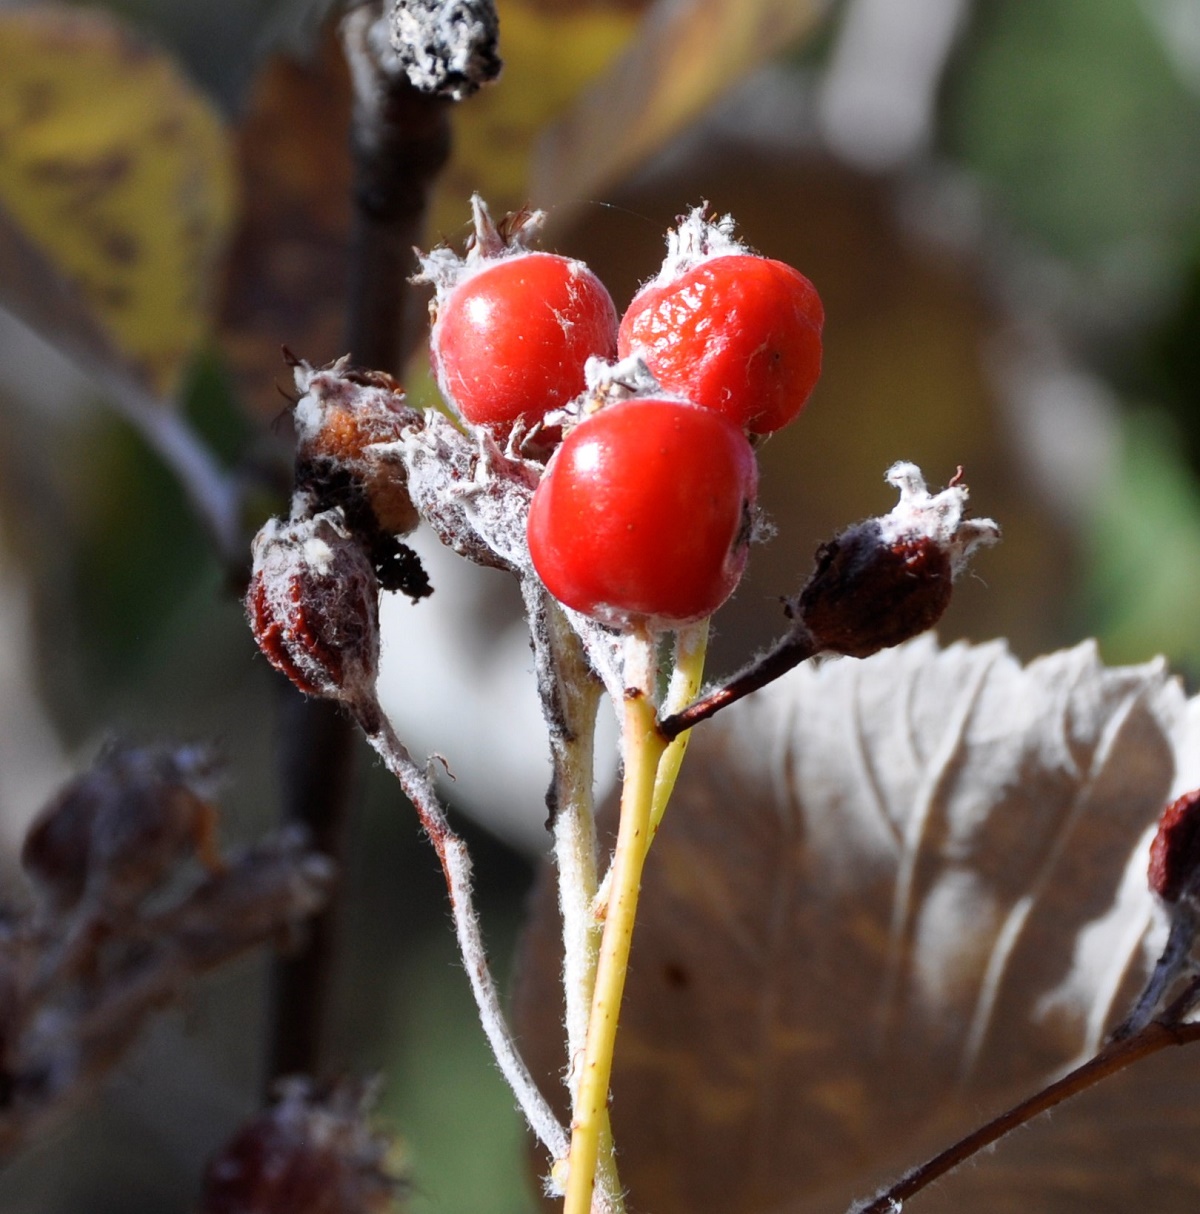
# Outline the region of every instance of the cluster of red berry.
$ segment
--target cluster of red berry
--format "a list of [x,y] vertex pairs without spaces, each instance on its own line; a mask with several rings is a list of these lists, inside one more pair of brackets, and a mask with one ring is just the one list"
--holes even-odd
[[[634,620],[673,628],[709,616],[730,595],[744,568],[753,521],[758,471],[749,438],[774,432],[798,416],[820,375],[823,308],[813,284],[791,266],[753,254],[732,237],[730,220],[708,221],[698,208],[670,236],[668,256],[659,275],[638,293],[620,322],[608,291],[583,262],[525,248],[521,216],[507,231],[495,229],[477,201],[477,243],[465,262],[426,264],[427,276],[438,283],[431,342],[438,386],[465,423],[508,437],[516,427],[551,454],[530,508],[527,535],[532,562],[548,589],[564,604],[607,625],[622,626]],[[597,392],[596,382],[622,385],[624,391]]]

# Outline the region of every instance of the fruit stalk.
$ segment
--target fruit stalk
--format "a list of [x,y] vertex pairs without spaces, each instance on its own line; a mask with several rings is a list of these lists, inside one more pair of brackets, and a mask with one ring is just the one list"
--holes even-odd
[[[684,709],[699,693],[703,677],[709,631],[709,617],[677,631],[675,643],[675,662],[662,711],[664,718]],[[656,778],[650,825],[650,842],[655,837],[675,786],[690,739],[690,731],[685,731],[672,739],[660,762]]]
[[618,835],[613,864],[612,890],[607,910],[572,1133],[564,1214],[589,1214],[596,1185],[596,1170],[607,1113],[609,1088],[621,1000],[625,984],[641,880],[650,836],[650,820],[657,770],[667,744],[657,730],[653,693],[656,673],[654,640],[643,627],[633,629],[626,642],[627,683],[623,730],[625,769]]

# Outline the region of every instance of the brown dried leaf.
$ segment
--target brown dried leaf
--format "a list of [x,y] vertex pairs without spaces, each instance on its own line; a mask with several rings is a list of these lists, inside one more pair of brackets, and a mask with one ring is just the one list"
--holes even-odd
[[[1171,789],[1177,759],[1200,714],[1160,665],[1105,670],[1090,644],[1021,667],[1001,644],[941,650],[927,637],[864,662],[842,661],[802,669],[696,733],[681,786],[648,865],[613,1081],[614,1128],[634,1209],[657,1213],[837,1210],[1089,1052],[1141,985],[1154,921],[1144,873],[1147,831]],[[1193,1184],[1194,1150],[1180,1134],[1139,1168],[1101,1132],[1130,1115],[1116,1083],[1113,1097],[1063,1138],[1091,1144],[1089,1166],[1108,1167],[1107,1185],[1128,1196],[1168,1154]],[[547,898],[535,919],[520,1009],[525,1041],[554,1040],[554,904]],[[1021,1187],[1023,1209],[1095,1209],[1097,1204],[1057,1204],[1078,1168],[1068,1152],[1055,1182],[1046,1152]],[[991,1211],[994,1179],[977,1169],[967,1182]],[[546,1056],[541,1065],[556,1084],[563,1060]],[[1077,1189],[1094,1197],[1104,1185],[1090,1180]]]
[[280,346],[286,344],[317,366],[344,354],[347,249],[351,214],[351,166],[349,144],[352,88],[335,26],[331,24],[311,62],[280,54],[263,66],[237,134],[237,158],[245,203],[229,259],[221,311],[221,343],[246,400],[261,417],[277,416],[282,405],[275,384],[281,377]]

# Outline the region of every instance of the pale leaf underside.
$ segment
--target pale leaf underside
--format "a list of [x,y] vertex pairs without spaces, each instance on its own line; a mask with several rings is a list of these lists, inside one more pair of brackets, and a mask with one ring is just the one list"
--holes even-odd
[[[1147,831],[1178,780],[1194,779],[1199,713],[1160,664],[1106,670],[1089,644],[1021,666],[1001,644],[940,650],[926,637],[863,662],[846,660],[805,667],[696,733],[683,780],[649,861],[613,1082],[613,1122],[634,1209],[650,1212],[835,1211],[1092,1051],[1139,989],[1161,932],[1144,877]],[[1116,1080],[919,1199],[922,1209],[1139,1210],[1136,1195],[1155,1189],[1154,1209],[1193,1208],[1200,1181],[1190,1075],[1200,1077],[1200,1060],[1181,1050],[1170,1063]],[[552,1041],[553,911],[544,898],[531,931],[525,981],[518,995],[526,1042]],[[548,1056],[541,1063],[551,1075],[562,1061]]]

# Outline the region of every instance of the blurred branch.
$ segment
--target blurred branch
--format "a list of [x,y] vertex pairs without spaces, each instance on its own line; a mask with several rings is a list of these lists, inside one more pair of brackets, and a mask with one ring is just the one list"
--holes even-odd
[[112,406],[159,456],[182,488],[194,513],[206,530],[222,565],[230,572],[239,572],[247,565],[246,543],[241,510],[241,492],[235,478],[223,470],[205,443],[186,420],[168,404],[155,399],[132,384],[117,382],[116,378],[97,373],[93,377],[105,392]]
[[246,564],[240,516],[240,492],[235,479],[225,472],[187,421],[176,412],[172,402],[160,398],[138,379],[125,355],[118,350],[89,307],[46,255],[32,244],[7,210],[0,204],[0,299],[18,318],[36,332],[53,335],[54,346],[98,387],[112,407],[131,424],[174,474],[208,533],[222,562],[232,570]]
[[[471,78],[490,79],[500,67],[495,55],[495,16],[492,4],[399,3],[388,14],[377,4],[353,9],[343,21],[343,40],[355,94],[352,127],[354,221],[350,248],[345,343],[354,364],[399,375],[405,358],[404,320],[412,290],[407,279],[417,267],[413,247],[421,239],[432,188],[451,151],[450,106],[466,92],[467,64],[479,62]],[[290,687],[283,755],[284,820],[306,824],[323,851],[336,858],[343,854],[355,770],[353,725],[335,703],[319,699],[303,699]],[[317,1073],[333,970],[339,899],[333,899],[314,927],[309,945],[301,955],[281,961],[275,977],[268,1079],[294,1072]],[[491,21],[474,26],[438,20],[448,14],[481,10],[491,13]],[[446,44],[447,32],[464,37],[461,47]],[[444,53],[430,61],[423,53],[438,46]]]
[[[208,757],[204,751],[115,748],[57,794],[30,828],[21,863],[38,896],[33,910],[7,919],[0,930],[0,1151],[9,1152],[43,1129],[47,1121],[84,1097],[126,1053],[154,1011],[179,999],[195,977],[260,945],[288,938],[325,900],[334,878],[329,861],[311,852],[300,832],[284,832],[228,859],[215,849],[215,808],[201,795],[208,780]],[[194,860],[206,870],[196,879]]]

